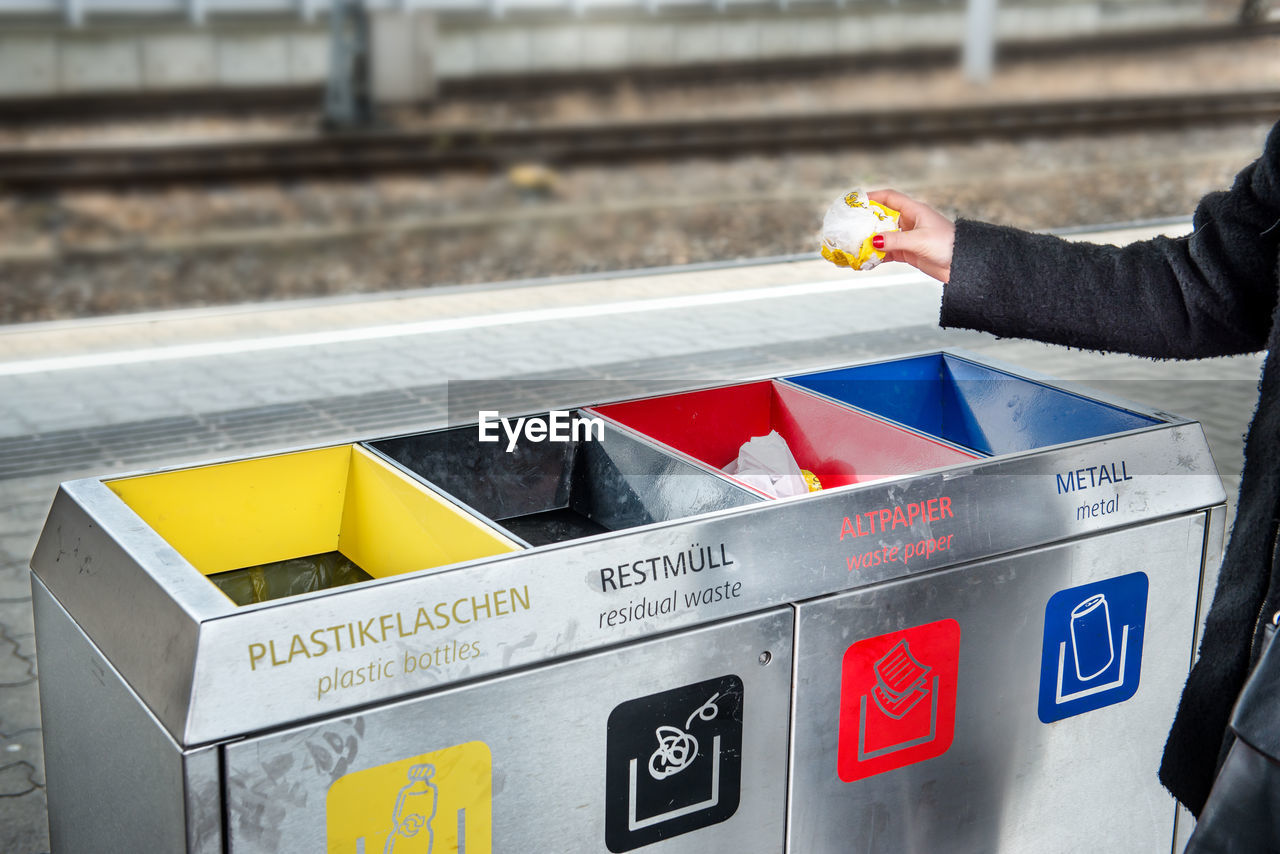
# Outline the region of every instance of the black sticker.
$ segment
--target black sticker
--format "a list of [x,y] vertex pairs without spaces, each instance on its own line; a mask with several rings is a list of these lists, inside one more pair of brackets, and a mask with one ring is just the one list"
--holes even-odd
[[729,675],[624,702],[613,709],[607,722],[605,832],[607,848],[613,852],[623,852],[727,820],[736,812],[740,797],[743,718],[743,683],[737,676]]

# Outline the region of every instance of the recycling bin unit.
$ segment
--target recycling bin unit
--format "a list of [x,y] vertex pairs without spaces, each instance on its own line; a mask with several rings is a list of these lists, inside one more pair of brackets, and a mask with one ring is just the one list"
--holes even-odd
[[[483,412],[473,425],[61,485],[31,563],[53,850],[58,851],[316,852],[749,852],[1154,850],[1171,848],[1178,832],[1174,802],[1156,782],[1157,759],[1196,645],[1200,615],[1221,554],[1226,500],[1199,424],[949,350],[522,416],[523,432],[493,434]],[[823,489],[777,500],[723,471],[746,440],[776,431]]]

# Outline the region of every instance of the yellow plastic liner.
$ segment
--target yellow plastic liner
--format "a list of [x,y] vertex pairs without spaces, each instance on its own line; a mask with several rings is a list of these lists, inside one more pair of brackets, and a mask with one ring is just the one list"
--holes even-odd
[[382,577],[425,567],[444,565],[517,550],[518,546],[446,501],[432,494],[405,474],[387,465],[363,448],[354,447],[347,482],[347,491],[337,549],[374,577]]
[[377,578],[514,551],[520,547],[358,446],[346,445],[107,481],[107,486],[204,575],[336,550]]

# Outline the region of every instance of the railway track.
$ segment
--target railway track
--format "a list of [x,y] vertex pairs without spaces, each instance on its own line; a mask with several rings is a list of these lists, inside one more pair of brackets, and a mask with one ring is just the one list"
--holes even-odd
[[159,183],[252,181],[470,169],[494,169],[525,160],[564,166],[584,162],[623,162],[647,159],[877,146],[910,142],[939,142],[981,137],[1102,133],[1121,130],[1187,126],[1280,117],[1280,89],[974,105],[914,110],[822,112],[726,118],[511,127],[463,127],[299,135],[243,140],[0,149],[0,186],[10,190],[35,191],[91,186],[134,186]]

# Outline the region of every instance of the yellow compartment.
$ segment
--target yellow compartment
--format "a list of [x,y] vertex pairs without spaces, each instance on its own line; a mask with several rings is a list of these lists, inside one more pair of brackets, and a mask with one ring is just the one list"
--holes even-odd
[[337,550],[375,578],[515,551],[520,547],[358,446],[349,445],[251,459],[110,481],[106,484],[204,575]]

